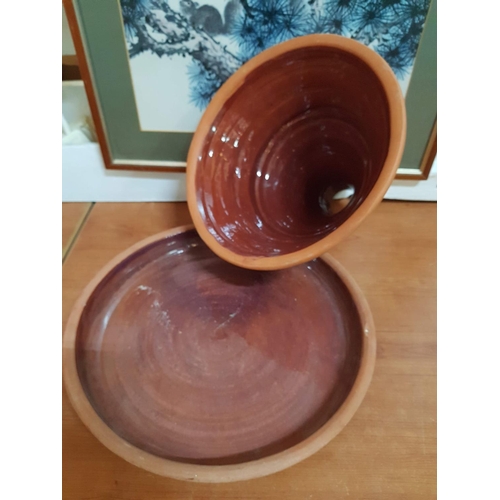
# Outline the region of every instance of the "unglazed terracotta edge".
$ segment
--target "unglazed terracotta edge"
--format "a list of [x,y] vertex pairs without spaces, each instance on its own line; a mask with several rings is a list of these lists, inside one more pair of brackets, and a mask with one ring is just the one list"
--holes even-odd
[[360,316],[363,333],[362,352],[359,370],[350,393],[338,411],[319,429],[305,440],[290,448],[279,453],[253,461],[238,464],[215,466],[182,463],[158,457],[143,451],[118,436],[97,414],[86,396],[78,375],[75,353],[75,343],[79,322],[87,301],[97,286],[118,264],[141,248],[168,237],[193,229],[192,225],[175,228],[140,241],[115,257],[98,272],[85,288],[75,303],[70,314],[63,337],[63,378],[67,394],[74,409],[84,424],[98,440],[114,453],[137,467],[162,476],[188,481],[212,483],[240,481],[265,476],[283,470],[311,456],[333,439],[348,423],[360,405],[368,389],[373,374],[376,355],[376,339],[373,319],[367,302],[358,286],[343,267],[330,254],[321,257],[339,276],[348,289],[355,303]]
[[[196,229],[204,242],[221,258],[233,264],[247,269],[264,270],[273,270],[287,268],[313,259],[323,254],[351,234],[382,200],[390,185],[394,179],[403,154],[406,135],[406,114],[404,98],[399,84],[387,62],[373,50],[354,40],[331,34],[316,34],[298,37],[265,50],[240,67],[220,88],[207,107],[199,123],[191,143],[187,159],[186,178],[188,207]],[[383,86],[388,101],[390,120],[390,139],[387,157],[377,181],[366,198],[352,216],[333,232],[315,243],[303,249],[286,254],[268,257],[262,256],[245,256],[232,251],[220,244],[206,227],[198,209],[196,190],[196,181],[197,160],[203,148],[203,144],[213,122],[227,100],[243,85],[248,74],[266,62],[287,52],[301,48],[315,46],[335,47],[357,56],[371,68]]]

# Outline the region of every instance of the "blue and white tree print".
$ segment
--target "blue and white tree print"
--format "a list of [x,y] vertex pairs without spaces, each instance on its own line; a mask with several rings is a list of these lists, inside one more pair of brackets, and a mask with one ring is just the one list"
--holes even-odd
[[388,62],[399,79],[404,79],[411,71],[428,9],[430,0],[238,0],[197,2],[193,0],[121,0],[121,9],[130,59],[148,51],[159,58],[181,57],[186,59],[191,101],[199,110],[203,109],[223,82],[246,61],[263,50],[283,41],[299,36],[314,33],[333,33],[355,39],[374,49]]

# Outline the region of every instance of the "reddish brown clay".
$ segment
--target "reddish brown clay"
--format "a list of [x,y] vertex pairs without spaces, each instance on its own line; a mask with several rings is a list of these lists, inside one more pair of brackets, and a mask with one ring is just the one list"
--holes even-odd
[[86,425],[109,448],[136,465],[166,476],[203,481],[230,481],[268,474],[289,466],[312,454],[337,434],[359,406],[371,378],[375,354],[374,329],[368,307],[352,281],[330,256],[279,272],[257,272],[234,267],[213,254],[193,229],[180,228],[143,241],[112,261],[89,285],[73,309],[64,338],[64,371],[66,387],[72,403]]
[[[384,60],[372,50],[355,41],[334,35],[311,35],[289,41],[265,51],[246,64],[223,85],[208,107],[194,136],[188,157],[187,182],[189,208],[200,237],[220,256],[235,265],[255,269],[277,269],[308,261],[322,254],[356,227],[381,200],[395,175],[403,150],[406,127],[404,102],[397,80]],[[348,202],[336,208],[334,196],[347,189],[355,191]]]

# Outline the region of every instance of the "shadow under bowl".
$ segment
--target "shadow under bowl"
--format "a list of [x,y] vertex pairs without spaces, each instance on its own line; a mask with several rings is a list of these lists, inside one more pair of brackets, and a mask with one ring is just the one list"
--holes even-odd
[[398,82],[387,63],[374,51],[355,41],[334,35],[310,35],[297,38],[264,51],[244,65],[223,85],[207,108],[195,133],[188,156],[187,183],[189,209],[200,236],[220,257],[236,265],[253,269],[280,269],[310,260],[322,254],[351,232],[380,202],[394,177],[402,155],[406,128],[404,101]]
[[345,426],[361,402],[372,376],[375,357],[375,334],[371,314],[361,292],[342,268],[329,256],[289,269],[273,272],[248,271],[219,259],[201,240],[193,228],[178,228],[142,241],[110,262],[92,281],[75,304],[64,335],[63,364],[65,385],[71,402],[84,423],[103,444],[127,461],[154,473],[180,479],[210,482],[232,481],[267,475],[295,464],[324,446]]

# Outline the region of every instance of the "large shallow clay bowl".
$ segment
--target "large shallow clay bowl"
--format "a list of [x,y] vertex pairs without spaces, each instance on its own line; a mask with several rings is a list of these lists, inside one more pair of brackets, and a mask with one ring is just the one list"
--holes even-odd
[[261,270],[285,268],[318,257],[355,229],[382,199],[394,177],[403,152],[406,124],[404,101],[399,85],[390,67],[376,52],[353,40],[334,35],[311,35],[294,39],[266,50],[241,67],[220,89],[207,108],[194,135],[187,161],[187,188],[190,213],[201,237],[219,257],[242,267]]
[[224,262],[207,247],[192,228],[179,228],[142,241],[110,262],[87,287],[75,305],[65,330],[63,355],[65,388],[75,409],[92,433],[108,448],[131,463],[154,473],[180,479],[210,482],[234,481],[266,475],[293,465],[321,448],[347,424],[362,400],[371,379],[375,356],[375,333],[369,308],[354,282],[330,256],[286,270],[271,272],[249,271]]

